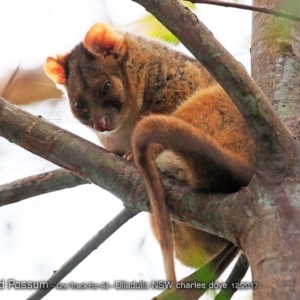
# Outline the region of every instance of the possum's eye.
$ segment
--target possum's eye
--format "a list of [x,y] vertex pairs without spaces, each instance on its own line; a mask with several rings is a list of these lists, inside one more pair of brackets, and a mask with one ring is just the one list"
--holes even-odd
[[74,104],[74,108],[77,110],[81,110],[83,107],[83,105],[79,102],[74,101],[73,104]]
[[107,81],[103,86],[102,93],[104,97],[110,90],[111,88],[111,82],[109,81]]

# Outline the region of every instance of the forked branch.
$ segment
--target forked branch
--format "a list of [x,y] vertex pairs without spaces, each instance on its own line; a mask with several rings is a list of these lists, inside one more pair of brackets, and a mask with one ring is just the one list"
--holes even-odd
[[257,166],[261,169],[268,173],[288,173],[294,157],[298,150],[296,150],[296,144],[277,116],[271,105],[256,83],[252,79],[242,65],[233,58],[220,43],[216,40],[208,29],[197,18],[191,11],[176,0],[157,1],[147,0],[132,0],[144,6],[151,13],[179,39],[215,78],[227,92],[248,122],[256,140],[257,150]]
[[[0,98],[0,135],[12,142],[35,154],[40,156],[105,189],[123,201],[124,205],[128,207],[134,207],[142,211],[149,211],[149,205],[141,178],[133,163],[129,162],[118,156],[111,153],[100,147],[37,117],[26,112]],[[248,195],[244,193],[228,194],[219,194],[197,193],[184,184],[170,178],[163,176],[169,206],[174,217],[195,227],[215,234],[236,243],[234,231],[241,232],[246,225],[248,220],[247,214],[251,212],[245,212],[242,203],[247,200]],[[220,215],[220,211],[224,211],[223,206],[226,201],[233,202],[225,210],[230,216],[230,220]],[[227,222],[238,224],[238,228],[231,226],[231,232],[227,231],[228,226]],[[235,217],[244,221],[235,221]]]

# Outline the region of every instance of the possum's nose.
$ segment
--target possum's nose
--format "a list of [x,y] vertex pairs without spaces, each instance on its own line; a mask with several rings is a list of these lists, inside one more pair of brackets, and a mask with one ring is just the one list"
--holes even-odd
[[109,124],[110,126],[109,118],[107,116],[103,116],[102,118],[101,116],[101,119],[96,121],[93,126],[96,130],[101,132],[108,131],[109,131]]

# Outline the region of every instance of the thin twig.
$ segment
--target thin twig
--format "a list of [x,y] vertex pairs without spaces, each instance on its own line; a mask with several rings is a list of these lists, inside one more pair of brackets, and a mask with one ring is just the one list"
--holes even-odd
[[89,182],[79,177],[64,169],[59,169],[47,172],[24,178],[5,184],[0,186],[0,207],[6,205],[18,202],[22,200],[42,194],[44,194],[62,189],[69,188],[84,184],[88,184]]
[[[166,290],[159,295],[152,299],[154,300],[182,300],[186,299],[193,300],[199,299],[208,289],[210,283],[218,279],[225,270],[236,256],[239,251],[237,247],[230,243],[221,253],[208,263],[192,274],[185,278],[179,281],[178,285],[183,287],[180,289],[172,289]],[[184,283],[196,283],[201,284],[201,288],[191,289],[193,288],[184,288]]]
[[242,254],[241,254],[233,269],[228,278],[226,281],[226,288],[223,288],[215,298],[215,300],[227,300],[231,299],[235,292],[237,291],[236,284],[239,284],[245,275],[249,267],[249,263],[247,258],[244,253]]
[[300,22],[300,17],[293,15],[280,11],[261,7],[257,7],[249,5],[242,4],[236,3],[232,3],[223,1],[203,0],[185,0],[193,3],[206,4],[215,5],[225,7],[237,8],[240,9],[254,11],[273,15],[277,17],[281,17],[295,21]]
[[133,209],[124,208],[121,212],[102,229],[89,241],[74,255],[58,270],[48,279],[46,284],[47,288],[38,290],[26,300],[39,300],[43,298],[47,294],[66,276],[87,257],[103,243],[107,239],[117,230],[125,223],[140,211]]

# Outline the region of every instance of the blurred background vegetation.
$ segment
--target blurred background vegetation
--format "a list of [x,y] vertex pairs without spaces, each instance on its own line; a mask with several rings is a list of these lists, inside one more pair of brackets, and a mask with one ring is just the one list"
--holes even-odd
[[[32,0],[24,1],[15,0],[11,1],[0,0],[0,8],[2,15],[0,22],[1,28],[9,28],[5,30],[1,30],[0,37],[2,41],[0,64],[0,95],[5,98],[17,104],[25,104],[33,101],[60,97],[60,93],[43,72],[43,62],[47,56],[67,51],[82,39],[89,26],[100,20],[109,24],[114,27],[140,34],[144,34],[154,37],[158,37],[168,42],[175,44],[179,43],[178,39],[169,32],[162,24],[136,4],[131,1],[124,1],[120,2],[112,0],[105,0],[99,1],[89,0],[85,1],[53,0],[36,1]],[[196,6],[188,2],[183,3],[194,11]],[[125,16],[120,17],[120,12],[124,12]]]

